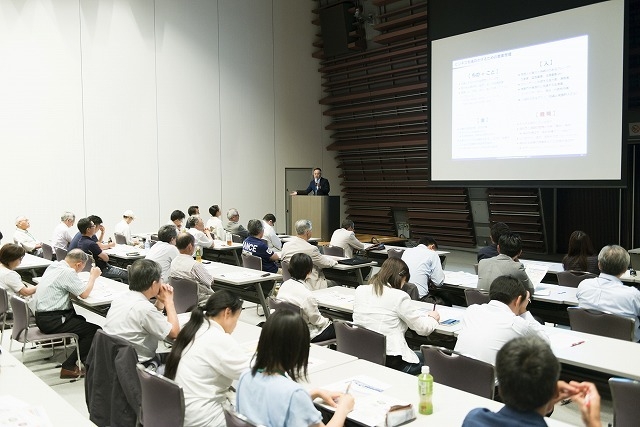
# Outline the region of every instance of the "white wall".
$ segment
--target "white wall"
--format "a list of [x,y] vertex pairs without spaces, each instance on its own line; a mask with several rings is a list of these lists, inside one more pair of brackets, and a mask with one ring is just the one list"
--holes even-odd
[[238,207],[242,223],[271,211],[279,218],[278,229],[284,231],[284,167],[322,167],[338,195],[338,181],[333,154],[325,151],[330,139],[323,129],[319,64],[311,55],[316,26],[311,25],[313,3],[294,0],[175,1],[171,0],[83,0],[79,2],[51,0],[0,1],[0,172],[3,184],[0,229],[4,234],[3,244],[11,240],[16,215],[30,216],[34,235],[47,241],[62,212],[70,209],[79,217],[98,213],[110,232],[125,208],[134,210],[138,218],[132,225],[133,231],[151,231],[167,221],[171,211],[198,204],[205,218],[208,206],[215,203],[223,208]]

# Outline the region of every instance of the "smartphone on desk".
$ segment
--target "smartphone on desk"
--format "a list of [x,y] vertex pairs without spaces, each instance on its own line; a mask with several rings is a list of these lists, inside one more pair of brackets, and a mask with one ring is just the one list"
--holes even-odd
[[458,324],[461,321],[457,319],[446,319],[448,320],[441,321],[440,324],[442,325],[449,326]]

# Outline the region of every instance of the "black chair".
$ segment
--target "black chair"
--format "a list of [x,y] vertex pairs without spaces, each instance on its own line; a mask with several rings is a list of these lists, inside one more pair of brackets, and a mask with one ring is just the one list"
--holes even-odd
[[189,279],[183,278],[169,277],[169,284],[173,287],[174,293],[174,304],[177,313],[182,313],[190,311],[198,305],[198,284],[194,281]]
[[52,261],[53,259],[53,247],[46,243],[41,243],[42,250],[42,254],[43,258]]
[[628,341],[634,341],[635,322],[634,318],[624,316],[605,313],[595,310],[587,309],[576,307],[568,307],[567,309],[569,316],[570,325],[572,330]]
[[242,256],[242,263],[244,268],[248,268],[260,271],[262,271],[262,259],[259,257],[249,254],[243,252],[241,256]]
[[371,330],[354,324],[350,322],[336,320],[334,323],[337,341],[337,350],[344,353],[382,365],[385,365],[386,359],[386,336],[377,332]]
[[244,239],[239,235],[235,234],[232,234],[232,242],[235,243],[243,243]]
[[224,410],[224,414],[227,427],[265,427],[262,425],[256,424],[251,421],[245,416],[225,407]]
[[84,272],[88,272],[92,269],[91,268],[95,266],[95,261],[92,254],[91,253],[87,253],[88,257],[88,259],[83,269]]
[[623,378],[610,378],[608,382],[611,390],[613,405],[613,416],[614,414],[613,425],[616,427],[636,427],[640,418],[640,405],[637,404],[640,402],[640,381]]
[[143,365],[137,364],[137,372],[141,387],[142,395],[142,401],[140,414],[141,424],[150,427],[182,427],[184,424],[185,407],[183,390],[178,384],[171,380],[150,370],[145,369]]
[[484,304],[489,302],[490,298],[488,293],[480,291],[476,289],[465,289],[464,292],[467,306],[470,306],[474,304]]
[[62,261],[65,259],[68,252],[66,249],[59,248],[55,248],[56,260],[58,261]]
[[421,351],[424,357],[424,364],[430,367],[430,372],[439,383],[483,397],[493,400],[495,387],[495,375],[493,366],[491,364],[466,356],[445,348],[426,345],[421,345]]
[[115,240],[116,244],[122,244],[127,245],[126,236],[120,233],[114,233]]
[[0,345],[3,341],[3,337],[4,331],[7,321],[10,306],[9,305],[8,293],[5,288],[0,287],[0,318],[2,319],[2,323],[0,333]]
[[344,250],[342,247],[336,246],[324,246],[323,250],[324,254],[323,255],[344,257]]
[[407,282],[404,282],[406,283],[402,286],[402,290],[409,294],[410,298],[413,300],[420,300],[419,292],[418,288],[415,284]]
[[405,250],[392,248],[387,251],[388,258],[396,258],[400,259],[401,258],[404,251]]
[[596,275],[588,272],[577,271],[569,270],[569,271],[556,272],[558,283],[561,286],[572,287],[577,288],[580,283],[584,280],[589,278],[593,278],[597,277]]

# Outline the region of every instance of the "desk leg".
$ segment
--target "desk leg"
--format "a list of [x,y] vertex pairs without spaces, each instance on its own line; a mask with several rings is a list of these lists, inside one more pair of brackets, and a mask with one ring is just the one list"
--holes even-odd
[[359,285],[363,285],[364,284],[364,280],[362,274],[362,268],[358,268],[355,273],[356,275],[356,279]]
[[232,251],[234,255],[235,262],[237,266],[241,266],[242,268],[242,263],[240,257],[240,255],[241,251],[233,250],[235,251]]
[[263,306],[265,318],[266,319],[269,317],[270,313],[263,291],[261,282],[259,282],[254,284],[260,303]]

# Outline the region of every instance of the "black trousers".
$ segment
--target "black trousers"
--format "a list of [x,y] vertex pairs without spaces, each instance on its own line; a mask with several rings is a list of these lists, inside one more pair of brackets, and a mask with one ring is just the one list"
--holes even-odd
[[[78,335],[78,344],[81,361],[84,363],[90,349],[94,335],[100,326],[87,322],[83,316],[77,315],[73,309],[70,310],[45,312],[36,312],[36,324],[41,331],[45,333],[61,333],[68,332]],[[77,362],[77,354],[74,350],[62,364],[62,368],[73,370]]]

